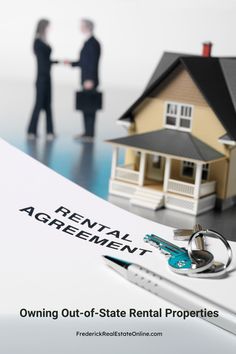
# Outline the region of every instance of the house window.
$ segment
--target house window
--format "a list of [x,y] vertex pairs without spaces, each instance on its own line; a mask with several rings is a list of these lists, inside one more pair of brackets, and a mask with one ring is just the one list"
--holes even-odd
[[[195,173],[195,164],[191,162],[185,161],[183,161],[182,168],[182,175],[186,177],[193,178]],[[209,172],[209,164],[203,164],[202,167],[202,180],[208,180]]]
[[158,169],[162,168],[161,167],[161,157],[159,156],[153,156],[152,161],[152,167]]
[[194,175],[195,167],[194,163],[186,161],[183,161],[182,168],[182,174],[183,176],[192,178]]
[[165,119],[165,126],[170,128],[187,131],[190,131],[191,129],[192,114],[193,108],[192,106],[183,104],[167,102],[166,106]]
[[204,164],[202,167],[202,180],[208,180],[209,170],[209,164]]

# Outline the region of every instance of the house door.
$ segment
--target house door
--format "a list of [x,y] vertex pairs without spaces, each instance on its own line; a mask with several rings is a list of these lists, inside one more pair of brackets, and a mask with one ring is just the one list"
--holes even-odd
[[147,178],[152,180],[163,181],[164,175],[164,158],[160,156],[154,155],[148,155],[147,158],[147,169],[146,176]]

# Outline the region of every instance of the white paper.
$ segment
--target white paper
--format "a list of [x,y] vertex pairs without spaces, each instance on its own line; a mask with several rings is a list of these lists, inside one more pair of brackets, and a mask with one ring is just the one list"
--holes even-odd
[[[105,307],[127,309],[135,307],[141,309],[175,307],[164,300],[155,296],[128,282],[106,266],[101,255],[110,255],[140,264],[209,299],[226,307],[232,311],[236,312],[236,299],[235,295],[236,275],[235,271],[231,272],[228,277],[221,279],[197,279],[177,275],[169,271],[165,257],[154,248],[143,242],[144,234],[153,233],[173,242],[172,229],[132,214],[113,205],[97,197],[51,170],[5,142],[0,140],[0,213],[1,217],[0,248],[0,268],[1,292],[0,311],[1,315],[19,315],[20,308],[35,309],[50,308],[48,309]],[[82,220],[87,217],[92,221],[111,227],[110,231],[119,230],[121,235],[129,234],[128,238],[131,242],[119,239],[114,236],[101,233],[96,229],[92,230],[83,225],[83,229],[101,237],[130,246],[153,251],[140,256],[140,250],[133,253],[117,250],[75,237],[35,219],[34,214],[42,212],[80,229],[82,225],[54,212],[61,206],[83,216]],[[34,207],[35,211],[32,217],[21,208]],[[236,253],[236,244],[231,242],[234,253]],[[186,246],[186,244],[178,242],[179,245]]]

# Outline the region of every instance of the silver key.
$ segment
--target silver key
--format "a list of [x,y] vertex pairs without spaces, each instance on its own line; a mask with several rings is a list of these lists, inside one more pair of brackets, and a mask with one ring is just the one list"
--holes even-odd
[[[222,262],[218,262],[214,260],[211,266],[211,267],[204,271],[201,271],[197,273],[191,274],[191,276],[204,278],[205,277],[215,277],[216,273],[220,275],[225,272],[224,271],[224,265]],[[203,227],[199,224],[195,224],[197,225],[194,225],[193,229],[175,229],[174,232],[174,239],[176,240],[189,241],[192,235],[197,232],[203,230]],[[197,236],[194,241],[197,249],[201,250],[205,250],[204,237],[201,235]],[[200,261],[195,257],[195,253],[191,253],[191,258],[196,262]]]
[[168,264],[172,271],[182,274],[191,274],[206,270],[206,269],[210,268],[213,263],[213,259],[214,259],[213,255],[209,252],[204,250],[194,250],[191,252],[191,256],[189,256],[188,251],[184,248],[182,248],[154,234],[150,234],[145,236],[144,241],[147,242],[153,246],[158,248],[161,252],[168,256]]
[[[213,230],[208,229],[210,230],[202,230],[202,232],[205,236],[206,237],[212,237],[221,241],[225,247],[227,254],[227,259],[226,263],[224,263],[214,260],[213,264],[206,270],[197,274],[194,274],[190,276],[205,278],[220,277],[221,277],[225,275],[227,271],[227,269],[231,263],[232,259],[233,256],[231,247],[227,240],[224,237],[224,236]],[[193,243],[197,237],[198,239],[198,232],[195,232],[191,237],[189,241],[188,249],[188,253],[191,258],[192,250],[192,241]]]
[[[193,229],[175,229],[174,232],[174,239],[177,240],[188,241],[192,235],[193,234],[196,232],[203,230],[204,230],[202,226],[199,224],[195,224],[197,225],[194,225]],[[195,240],[196,248],[200,250],[204,250],[205,248],[204,244],[204,240],[203,236],[199,235]]]

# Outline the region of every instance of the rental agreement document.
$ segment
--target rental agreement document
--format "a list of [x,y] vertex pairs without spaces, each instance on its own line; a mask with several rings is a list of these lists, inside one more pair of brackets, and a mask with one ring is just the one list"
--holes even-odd
[[[103,353],[142,353],[148,349],[150,353],[155,353],[158,347],[164,354],[174,350],[183,353],[189,353],[189,346],[200,337],[205,349],[217,353],[235,353],[235,336],[200,319],[194,318],[185,319],[175,316],[165,317],[165,309],[169,308],[176,312],[180,309],[164,300],[130,283],[105,266],[102,255],[108,255],[139,264],[227,308],[234,313],[236,312],[236,284],[235,259],[229,276],[222,279],[202,279],[176,275],[168,269],[166,257],[142,240],[147,233],[154,233],[174,243],[172,228],[142,218],[119,208],[99,198],[61,176],[2,140],[0,140],[0,314],[0,354],[29,353],[76,353],[80,352],[93,353],[103,351]],[[136,331],[141,333],[137,338],[131,335],[120,337],[96,336],[80,335],[80,331],[90,331],[98,333],[102,331]],[[103,310],[104,316],[91,318],[91,309],[98,311]],[[141,334],[150,331],[163,334],[155,338]],[[198,345],[193,345],[190,352],[199,353]],[[231,242],[232,250],[236,254],[236,243]],[[133,316],[129,315],[130,308],[138,312]],[[150,310],[159,312],[159,316],[152,316]],[[187,245],[183,242],[174,242],[182,247]]]

